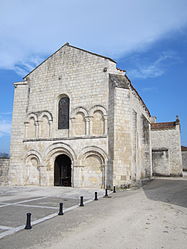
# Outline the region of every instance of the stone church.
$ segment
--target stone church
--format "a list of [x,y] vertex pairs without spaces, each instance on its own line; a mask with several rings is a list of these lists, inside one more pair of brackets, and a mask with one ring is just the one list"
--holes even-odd
[[116,62],[110,58],[78,48],[67,43],[44,61],[25,77],[22,82],[14,83],[15,87],[10,160],[9,173],[9,184],[20,185],[63,186],[101,188],[116,186],[121,187],[138,182],[142,179],[149,178],[154,174],[163,175],[182,175],[182,161],[180,151],[180,123],[178,119],[174,122],[162,123],[156,123],[142,99],[137,92],[123,70],[116,68]]

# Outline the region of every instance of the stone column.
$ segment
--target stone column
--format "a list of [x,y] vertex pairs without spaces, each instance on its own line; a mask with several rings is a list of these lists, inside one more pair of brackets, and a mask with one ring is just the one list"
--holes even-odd
[[107,115],[103,115],[104,123],[104,135],[107,135],[108,131],[107,130]]
[[38,139],[40,135],[40,127],[39,122],[41,121],[36,121],[35,124],[35,138]]
[[85,117],[86,127],[86,136],[90,136],[90,117],[88,116]]
[[107,171],[105,167],[105,164],[103,164],[101,165],[102,169],[102,188],[106,188],[107,184],[107,174],[106,173]]
[[28,130],[29,122],[24,122],[25,127],[24,134],[24,138],[27,139],[28,137]]
[[48,184],[46,176],[46,167],[42,165],[40,165],[38,166],[39,174],[39,185],[42,186],[47,186]]
[[48,133],[49,138],[52,137],[52,120],[49,120],[49,135]]
[[69,137],[73,137],[74,136],[73,125],[75,118],[73,117],[70,118],[69,127]]
[[84,166],[80,165],[80,162],[79,161],[75,161],[75,163],[73,169],[73,174],[74,172],[73,177],[73,187],[82,187],[82,170]]
[[89,116],[89,135],[92,136],[93,135],[92,130],[93,120],[93,116]]

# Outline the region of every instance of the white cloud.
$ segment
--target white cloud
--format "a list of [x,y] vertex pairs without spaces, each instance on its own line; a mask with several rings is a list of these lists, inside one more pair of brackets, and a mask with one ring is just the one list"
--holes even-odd
[[7,120],[0,120],[0,137],[4,136],[5,135],[9,135],[11,131],[11,121]]
[[170,51],[168,52],[164,52],[154,61],[152,63],[146,64],[142,61],[135,62],[136,68],[128,71],[127,73],[130,77],[135,78],[140,78],[144,79],[149,78],[155,78],[160,76],[164,74],[167,69],[168,66],[180,60],[176,54]]
[[44,60],[44,58],[37,56],[33,57],[33,56],[28,58],[24,61],[19,62],[11,68],[12,70],[16,71],[17,74],[21,76],[24,76],[34,69],[34,68]]
[[70,42],[70,44],[112,57],[119,57],[129,52],[143,48],[156,41],[169,32],[182,29],[187,22],[187,4],[186,0],[115,0],[96,0],[92,1],[84,0],[52,0],[34,0],[30,1],[18,0],[1,0],[0,13],[0,68],[17,70],[18,73],[23,74],[28,71],[39,62],[37,60],[34,64],[35,54],[42,58],[53,52],[66,42]]

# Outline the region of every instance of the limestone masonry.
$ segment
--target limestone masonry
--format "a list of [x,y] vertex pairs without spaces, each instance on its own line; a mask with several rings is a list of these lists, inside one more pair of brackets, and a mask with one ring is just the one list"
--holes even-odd
[[182,161],[181,152],[180,131],[180,124],[178,118],[175,122],[157,123],[152,123],[151,126],[151,139],[152,143],[153,171],[153,175],[178,176],[176,175],[181,176],[182,174]]
[[182,155],[182,159],[183,169],[185,171],[187,171],[187,147],[183,146],[181,146]]
[[25,77],[23,82],[14,83],[15,89],[12,130],[10,164],[9,171],[9,184],[18,185],[27,185],[89,187],[103,188],[115,186],[121,187],[138,182],[145,178],[150,178],[152,174],[167,175],[182,175],[182,165],[180,137],[180,125],[178,120],[165,127],[158,123],[154,123],[148,109],[124,72],[116,68],[116,62],[109,58],[74,47],[67,43]]
[[9,163],[9,159],[4,158],[0,158],[0,185],[7,185],[8,183],[8,177]]

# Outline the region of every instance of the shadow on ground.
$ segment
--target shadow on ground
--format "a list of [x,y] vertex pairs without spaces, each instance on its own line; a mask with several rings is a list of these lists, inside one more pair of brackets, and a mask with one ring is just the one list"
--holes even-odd
[[177,205],[184,207],[187,207],[187,180],[183,180],[161,179],[154,179],[154,180],[143,186],[143,189],[147,198],[155,201],[159,201]]

